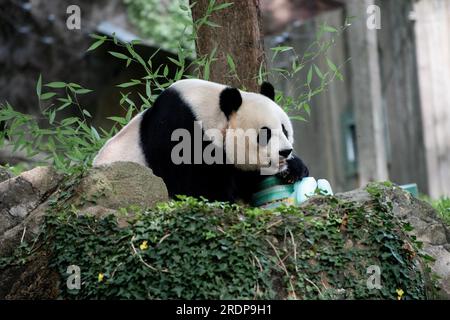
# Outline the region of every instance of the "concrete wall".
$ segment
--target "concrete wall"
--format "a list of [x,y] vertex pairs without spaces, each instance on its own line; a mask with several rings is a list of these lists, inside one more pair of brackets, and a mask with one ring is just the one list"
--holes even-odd
[[389,178],[396,183],[400,184],[417,183],[420,192],[427,193],[429,189],[425,153],[419,88],[417,72],[416,43],[414,31],[414,22],[409,18],[412,10],[412,1],[406,0],[394,1],[384,0],[379,2],[381,9],[382,27],[378,34],[380,67],[382,87],[382,96],[384,105],[387,139],[386,143]]
[[[450,183],[449,168],[450,145],[448,120],[450,86],[444,81],[438,87],[430,86],[430,82],[435,83],[442,78],[450,79],[445,73],[449,71],[448,28],[450,19],[446,20],[446,30],[437,21],[445,21],[442,12],[438,20],[437,3],[450,5],[446,0],[425,1],[429,7],[433,1],[435,13],[427,13],[430,17],[426,26],[418,20],[418,28],[434,28],[434,37],[429,37],[430,31],[415,36],[414,22],[410,17],[413,1],[408,0],[394,1],[382,0],[375,2],[381,7],[382,27],[376,34],[378,51],[374,63],[378,63],[379,78],[381,82],[381,101],[382,123],[381,129],[383,134],[381,147],[386,154],[386,163],[390,180],[398,184],[417,183],[421,192],[436,195],[445,193],[443,185]],[[363,87],[371,85],[370,81],[359,83],[355,79],[357,70],[347,60],[358,53],[349,49],[350,45],[358,32],[369,32],[366,27],[355,30],[356,25],[349,28],[346,34],[338,38],[327,55],[338,65],[343,64],[344,82],[336,80],[322,93],[311,100],[312,112],[307,122],[294,122],[297,152],[309,166],[312,176],[328,178],[336,191],[347,190],[361,185],[361,174],[365,167],[359,163],[355,172],[348,163],[345,137],[345,124],[362,106],[360,102],[371,97],[365,97]],[[289,35],[283,44],[293,46],[298,54],[302,55],[307,47],[314,39],[314,34],[322,22],[336,26],[342,25],[349,12],[344,8],[323,13],[297,27],[292,26],[287,30]],[[304,83],[304,74],[293,79],[273,78],[275,85],[287,94],[304,90],[299,84]],[[286,67],[285,57],[278,57],[271,67]],[[266,39],[267,48],[275,45],[278,38],[274,36]],[[356,140],[361,139],[361,128],[356,128]],[[421,81],[419,86],[417,60],[419,59]],[[367,11],[363,10],[358,17],[365,19]],[[359,143],[359,148],[373,148]],[[418,5],[425,11],[425,7],[420,1]],[[435,160],[430,168],[430,157]],[[361,150],[356,150],[357,156],[361,156]],[[420,101],[427,106],[422,109]],[[445,51],[436,50],[445,46]],[[446,65],[447,71],[441,71]],[[359,100],[354,98],[362,95]],[[436,110],[431,115],[430,110]],[[429,20],[435,21],[431,25]]]
[[415,24],[416,35],[419,79],[420,87],[425,145],[427,164],[427,172],[429,180],[429,192],[432,197],[438,197],[443,195],[450,196],[450,0],[421,0],[416,3],[415,8],[416,26]]
[[[310,174],[317,178],[328,178],[336,192],[352,189],[357,186],[357,175],[355,171],[347,167],[344,143],[343,124],[344,117],[352,114],[352,107],[349,102],[348,90],[348,77],[347,66],[343,63],[347,60],[345,37],[338,37],[332,49],[328,52],[328,57],[337,65],[344,64],[343,74],[345,81],[334,80],[329,86],[327,90],[312,98],[310,116],[303,112],[301,114],[308,122],[293,120],[295,135],[295,151],[303,159],[310,169]],[[289,31],[290,39],[285,45],[294,46],[296,54],[301,56],[306,52],[307,48],[315,39],[315,34],[320,24],[326,21],[328,25],[342,25],[344,18],[342,9],[324,13],[300,26],[292,26]],[[271,79],[277,89],[288,95],[297,95],[305,90],[302,86],[305,82],[307,70],[301,72],[293,79],[286,79],[282,77],[272,77]],[[291,61],[284,55],[279,55],[271,65],[273,67],[288,67]],[[277,37],[268,37],[265,41],[267,48],[266,53],[271,53],[270,47],[276,46]],[[316,62],[321,70],[327,70],[325,59],[320,59]],[[319,84],[315,76],[312,84],[313,88]],[[291,115],[298,115],[294,110]]]

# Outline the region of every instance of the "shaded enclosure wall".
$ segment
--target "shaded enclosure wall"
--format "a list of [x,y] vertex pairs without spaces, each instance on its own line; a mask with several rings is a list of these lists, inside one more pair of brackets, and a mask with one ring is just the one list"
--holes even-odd
[[427,159],[430,195],[435,198],[443,195],[450,196],[450,0],[421,0],[416,3],[416,37],[418,45],[417,49],[420,85],[425,144]]
[[[89,36],[94,33],[101,34],[99,26],[102,23],[102,30],[108,30],[108,36],[112,32],[120,32],[130,37],[136,32],[128,21],[126,8],[121,0],[98,0],[94,1],[82,0],[75,1],[69,0],[47,1],[33,0],[29,1],[9,0],[1,0],[0,8],[0,104],[7,101],[17,110],[32,114],[38,114],[39,106],[35,86],[40,73],[43,78],[43,83],[54,81],[75,82],[94,91],[90,94],[79,96],[79,101],[93,116],[93,125],[109,129],[112,123],[107,117],[114,116],[122,116],[127,113],[119,104],[121,93],[131,92],[130,98],[139,106],[140,99],[136,95],[137,87],[122,89],[116,87],[117,84],[144,76],[144,68],[133,63],[126,69],[124,61],[111,56],[108,52],[113,51],[129,54],[126,50],[108,41],[94,51],[86,52],[88,48],[95,40]],[[136,45],[135,50],[145,59],[153,56],[152,62],[155,67],[169,62],[168,57],[176,58],[175,54],[162,50],[156,52],[157,48],[144,42],[140,45]],[[68,5],[78,5],[81,10],[81,30],[69,30],[65,24],[69,15],[66,12]],[[64,110],[64,116],[70,116],[79,112],[74,108]],[[169,63],[169,77],[174,76],[175,68],[174,63]]]
[[[35,87],[39,74],[42,73],[44,83],[58,80],[79,83],[88,88],[95,89],[107,79],[111,77],[111,70],[105,65],[92,62],[85,51],[93,40],[89,38],[89,33],[95,33],[97,26],[101,21],[108,20],[122,26],[127,25],[126,12],[121,0],[59,0],[55,1],[37,0],[1,0],[0,5],[0,103],[7,101],[15,108],[23,112],[36,113],[38,109]],[[68,16],[66,10],[69,5],[78,5],[81,9],[81,30],[68,30],[66,23]],[[89,105],[94,101],[87,96],[82,102]]]
[[[417,65],[415,51],[414,24],[408,19],[412,2],[408,0],[401,1],[381,1],[382,12],[386,13],[382,18],[382,29],[378,31],[379,61],[382,90],[383,108],[385,114],[383,124],[385,135],[384,143],[388,157],[389,179],[398,184],[418,183],[420,192],[428,193],[428,185],[420,106],[420,98],[417,75]],[[312,109],[311,116],[306,123],[294,122],[296,137],[295,149],[309,166],[311,174],[317,178],[323,177],[329,179],[336,191],[349,190],[359,185],[359,170],[358,163],[353,162],[352,149],[358,159],[357,141],[358,137],[358,128],[355,123],[354,112],[358,105],[353,104],[352,94],[358,94],[358,89],[352,87],[352,67],[348,61],[343,67],[344,83],[336,79],[325,92],[314,98],[311,103]],[[314,35],[319,25],[325,21],[330,25],[342,26],[347,13],[343,8],[322,14],[298,27],[292,27],[290,38],[282,44],[294,46],[301,56],[305,49],[314,39]],[[350,56],[348,41],[354,31],[350,26],[346,35],[339,37],[327,56],[337,65],[342,65]],[[277,87],[288,94],[303,89],[299,86],[304,82],[304,74],[297,84],[293,81],[280,78],[272,79]],[[276,45],[277,37],[273,36],[266,38],[266,48]],[[285,66],[280,57],[271,66]]]
[[428,183],[420,99],[417,71],[416,46],[423,46],[422,42],[416,45],[414,29],[414,22],[409,18],[413,7],[413,2],[408,0],[394,1],[385,1],[378,1],[381,8],[382,28],[378,33],[380,68],[383,100],[386,118],[387,142],[386,140],[388,166],[390,179],[398,184],[417,183],[421,192],[428,192]]
[[[124,53],[123,49],[110,42],[105,43],[94,51],[86,52],[88,48],[94,41],[89,34],[105,32],[109,36],[113,31],[121,34],[123,38],[132,38],[135,31],[128,22],[127,13],[122,0],[98,0],[94,1],[80,0],[76,1],[68,0],[41,1],[0,0],[0,105],[8,101],[16,110],[39,116],[39,104],[35,89],[38,76],[42,74],[43,84],[54,81],[74,82],[93,90],[92,93],[78,96],[79,103],[93,115],[92,121],[95,126],[110,129],[113,123],[105,118],[112,116],[122,116],[127,112],[120,105],[121,93],[131,93],[130,97],[139,107],[142,103],[136,93],[138,87],[126,88],[117,88],[117,84],[144,76],[143,68],[133,63],[126,69],[124,61],[111,56],[107,51],[118,51]],[[152,62],[155,67],[168,62],[167,56],[175,56],[163,50],[156,53],[157,49],[145,43],[134,48],[145,60],[154,55]],[[29,162],[30,158],[22,151],[13,151],[9,144],[0,148],[0,164],[8,163],[12,165],[22,162]],[[69,30],[66,25],[68,16],[67,7],[74,4],[81,8],[81,30]],[[79,110],[74,106],[59,112],[58,117],[65,117],[79,115]],[[174,65],[169,63],[169,77],[174,75]],[[49,101],[41,102],[41,108],[58,101]],[[47,122],[43,119],[39,125],[48,126]],[[50,89],[64,94],[63,89]],[[43,93],[48,89],[43,86]],[[145,94],[145,86],[141,89]]]
[[[343,127],[347,119],[351,121],[352,107],[349,103],[347,66],[344,66],[343,73],[345,81],[334,80],[326,91],[313,98],[311,103],[312,109],[310,118],[304,112],[302,116],[306,118],[307,122],[293,120],[295,135],[295,151],[303,159],[310,169],[310,175],[319,178],[327,178],[337,192],[352,189],[357,186],[356,168],[347,160],[344,131]],[[291,26],[289,30],[289,37],[282,45],[293,46],[297,54],[302,56],[310,44],[314,41],[319,25],[325,21],[330,25],[342,25],[344,20],[343,10],[335,10],[318,16],[299,26]],[[304,90],[303,85],[306,81],[306,73],[309,67],[305,71],[299,74],[293,80],[280,77],[271,78],[277,90],[281,90],[286,94],[296,96]],[[345,39],[342,37],[337,39],[336,43],[329,53],[329,58],[338,65],[343,64],[347,57]],[[270,66],[288,68],[291,62],[285,55],[279,55]],[[268,48],[278,45],[279,36],[266,37],[266,51],[269,55],[273,52]],[[323,70],[327,70],[326,62],[320,61],[317,65]],[[312,86],[320,85],[314,80]],[[270,56],[267,61],[273,61]]]

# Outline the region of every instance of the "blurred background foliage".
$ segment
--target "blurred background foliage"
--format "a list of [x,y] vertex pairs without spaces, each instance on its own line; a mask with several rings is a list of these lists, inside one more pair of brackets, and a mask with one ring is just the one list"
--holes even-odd
[[156,44],[166,50],[177,50],[180,45],[184,48],[194,50],[194,42],[188,37],[192,32],[192,19],[189,8],[189,0],[172,1],[168,0],[123,0],[126,5],[130,21],[134,24],[143,38],[150,39]]

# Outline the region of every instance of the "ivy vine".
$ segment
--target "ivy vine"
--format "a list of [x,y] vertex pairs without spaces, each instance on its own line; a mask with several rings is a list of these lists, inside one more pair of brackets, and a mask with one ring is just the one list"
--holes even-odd
[[[373,205],[369,206],[331,196],[320,196],[311,201],[309,205],[298,207],[282,207],[272,211],[186,197],[164,203],[152,209],[133,208],[123,209],[115,215],[100,217],[82,213],[70,200],[76,189],[76,180],[72,180],[51,203],[44,227],[43,240],[51,254],[50,266],[61,275],[60,298],[71,299],[308,299],[426,299],[427,295],[424,278],[424,262],[428,258],[420,253],[420,243],[408,235],[411,227],[394,216],[391,204],[384,199],[382,188],[372,185],[367,188],[373,199]],[[66,272],[69,265],[79,266],[81,273],[81,289],[68,289],[66,282],[71,274]],[[379,266],[381,287],[375,288],[368,286],[370,266]]]

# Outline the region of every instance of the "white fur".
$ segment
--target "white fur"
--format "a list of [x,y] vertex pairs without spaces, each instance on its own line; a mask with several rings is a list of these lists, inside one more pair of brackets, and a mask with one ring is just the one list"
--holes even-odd
[[126,161],[135,162],[142,165],[147,166],[147,164],[144,155],[140,146],[140,141],[139,130],[142,117],[142,113],[137,115],[113,137],[106,142],[94,159],[93,166],[98,166],[118,161]]
[[[256,137],[261,127],[266,127],[270,128],[272,132],[272,136],[267,146],[263,147],[259,145],[256,139],[251,139],[245,149],[238,149],[236,153],[243,152],[250,153],[250,158],[252,155],[252,151],[257,150],[258,161],[244,164],[236,164],[237,167],[244,170],[255,170],[262,166],[266,166],[269,158],[273,161],[278,160],[278,150],[292,149],[292,134],[289,140],[284,134],[282,130],[282,124],[284,124],[288,132],[292,133],[292,126],[287,115],[277,104],[270,99],[260,94],[244,92],[241,91],[243,102],[236,114],[236,119],[231,121],[233,127],[240,128],[246,130],[251,129],[256,130]],[[230,141],[229,136],[226,141]]]
[[[258,150],[258,155],[247,155],[247,159],[253,156],[258,158],[258,162],[253,160],[252,164],[238,164],[234,161],[239,168],[246,170],[253,170],[262,165],[259,161],[268,155],[275,140],[277,140],[279,146],[276,150],[292,149],[293,143],[293,132],[292,125],[286,113],[274,102],[270,99],[260,94],[240,91],[243,101],[241,106],[228,123],[226,117],[220,109],[219,100],[220,94],[226,87],[225,85],[198,79],[186,79],[174,83],[171,87],[177,90],[185,102],[190,105],[195,116],[202,121],[204,130],[215,128],[220,130],[240,128],[245,131],[241,133],[232,132],[225,137],[228,146],[233,139],[232,134],[235,134],[239,140],[247,129],[252,129],[256,130],[256,136],[260,128],[265,127],[272,129],[272,137],[267,147],[261,147],[257,145],[256,138],[250,140],[250,146],[241,145],[233,151],[228,148],[227,153],[228,159],[238,160],[239,154],[247,154],[249,150]],[[284,136],[281,125],[283,124],[288,132],[288,139]]]
[[226,87],[225,85],[198,79],[186,79],[175,82],[171,87],[177,90],[184,102],[185,102],[191,107],[194,114],[198,120],[202,122],[204,130],[215,129],[224,130],[227,126],[227,118],[220,108],[219,101],[220,94]]

